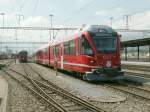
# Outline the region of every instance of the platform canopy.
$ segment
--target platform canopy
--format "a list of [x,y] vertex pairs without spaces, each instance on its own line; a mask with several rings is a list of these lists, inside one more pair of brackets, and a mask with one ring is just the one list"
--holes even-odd
[[142,38],[144,39],[139,39],[126,41],[121,42],[121,46],[122,48],[126,47],[130,47],[143,46],[150,45],[150,38]]

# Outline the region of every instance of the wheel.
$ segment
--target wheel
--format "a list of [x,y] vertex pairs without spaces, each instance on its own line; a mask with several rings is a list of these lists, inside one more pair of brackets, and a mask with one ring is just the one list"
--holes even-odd
[[82,79],[85,81],[87,81],[87,78],[85,74],[83,76],[82,74]]

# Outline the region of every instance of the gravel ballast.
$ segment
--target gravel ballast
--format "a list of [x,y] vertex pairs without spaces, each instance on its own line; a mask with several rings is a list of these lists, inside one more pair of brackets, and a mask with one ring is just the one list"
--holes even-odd
[[7,112],[54,112],[52,108],[47,104],[46,104],[40,99],[33,94],[33,93],[22,86],[17,82],[12,79],[7,75],[4,72],[0,71],[0,74],[8,81],[9,87],[8,101],[6,102],[8,102],[7,107]]
[[[30,64],[35,69],[41,73],[42,73],[44,78],[50,81],[51,81],[61,87],[82,98],[91,102],[100,107],[106,108],[108,110],[115,112],[150,112],[150,101],[146,101],[132,96],[133,95],[126,94],[119,91],[115,90],[111,88],[105,87],[104,85],[98,84],[89,83],[71,76],[69,76],[59,72],[57,77],[55,74],[55,71],[46,67],[40,65],[34,64]],[[91,87],[91,91],[87,90],[84,88],[82,88],[87,86]],[[110,97],[108,91],[112,94],[113,94],[114,98]],[[105,103],[103,102],[104,100],[109,101],[111,102],[109,103]],[[113,100],[116,99],[116,101],[112,102],[110,101],[112,100]],[[121,100],[119,102],[117,99],[121,98]],[[97,95],[92,93],[96,93],[97,91]],[[99,92],[102,92],[102,94],[99,94]],[[127,98],[123,100],[122,98]],[[87,89],[90,89],[90,88],[87,87]],[[83,87],[80,85],[84,85]],[[91,92],[93,91],[94,89],[94,92]],[[105,92],[106,89],[106,93]],[[104,93],[105,95],[103,95]],[[106,95],[106,97],[104,96]],[[102,91],[103,90],[105,91]]]
[[[105,85],[99,84],[89,83],[71,76],[66,75],[62,73],[58,73],[58,76],[55,75],[55,71],[51,69],[37,64],[31,63],[29,63],[33,68],[43,75],[44,78],[54,83],[70,92],[75,95],[90,102],[111,112],[150,112],[150,102],[136,98],[128,94],[123,93],[114,89],[103,86]],[[9,87],[9,99],[8,97],[9,103],[8,108],[8,112],[51,112],[52,110],[46,106],[30,92],[24,88],[19,84],[6,75],[4,74],[3,74],[8,81],[10,86]],[[10,67],[20,72],[24,72],[23,71],[19,63],[17,64]]]

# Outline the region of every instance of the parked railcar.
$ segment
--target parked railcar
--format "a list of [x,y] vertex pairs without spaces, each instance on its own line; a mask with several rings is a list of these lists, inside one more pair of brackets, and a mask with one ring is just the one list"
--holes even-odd
[[105,80],[111,80],[122,79],[124,75],[122,71],[121,72],[120,51],[120,37],[116,31],[111,28],[107,26],[99,25],[90,25],[92,26],[85,27],[81,29],[80,30],[80,31],[73,36],[69,36],[69,37],[63,39],[63,41],[58,41],[52,43],[54,44],[49,44],[48,46],[37,51],[36,56],[36,62],[42,64],[46,64],[53,67],[55,66],[59,69],[76,72],[76,75],[82,76],[84,80],[90,80],[94,81]]
[[28,52],[23,50],[24,51],[20,51],[18,54],[18,58],[19,62],[24,63],[28,61]]

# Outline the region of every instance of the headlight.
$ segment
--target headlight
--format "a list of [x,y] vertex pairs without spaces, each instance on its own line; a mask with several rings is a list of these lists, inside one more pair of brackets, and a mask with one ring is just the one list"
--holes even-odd
[[111,67],[111,61],[107,61],[106,63],[106,67]]
[[90,60],[90,63],[94,63],[95,61],[94,60]]

